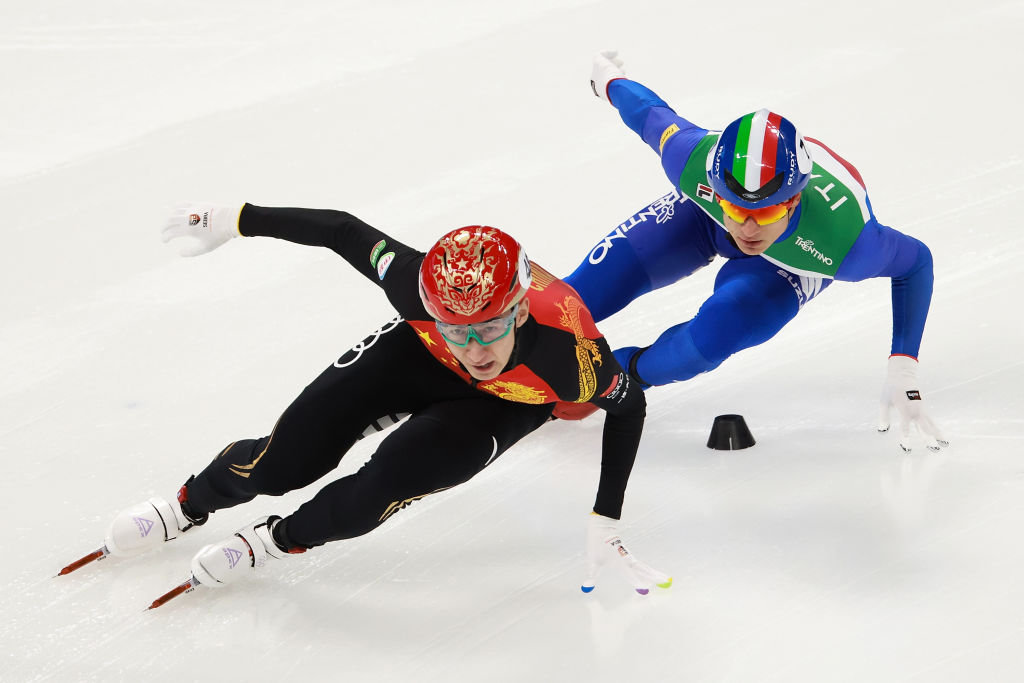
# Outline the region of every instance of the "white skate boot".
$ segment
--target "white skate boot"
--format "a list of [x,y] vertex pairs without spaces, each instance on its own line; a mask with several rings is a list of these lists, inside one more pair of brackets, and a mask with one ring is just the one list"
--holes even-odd
[[250,576],[256,569],[264,566],[268,558],[283,559],[286,555],[304,552],[304,548],[298,548],[288,551],[278,546],[272,535],[273,527],[282,519],[276,515],[258,519],[242,528],[231,537],[218,543],[205,546],[193,557],[191,564],[192,575],[199,584],[211,587],[220,587],[246,576]]
[[195,521],[188,518],[183,512],[178,499],[173,499],[169,502],[162,497],[155,497],[126,509],[117,514],[109,527],[104,539],[104,546],[112,556],[127,556],[139,554],[175,538],[195,525],[205,523],[205,518]]
[[69,574],[92,562],[110,556],[130,556],[144,552],[178,536],[192,527],[204,524],[208,518],[208,514],[196,519],[183,512],[182,505],[188,505],[187,487],[191,479],[180,489],[176,498],[169,502],[163,498],[155,497],[126,509],[117,514],[108,528],[101,547],[60,570],[58,576]]

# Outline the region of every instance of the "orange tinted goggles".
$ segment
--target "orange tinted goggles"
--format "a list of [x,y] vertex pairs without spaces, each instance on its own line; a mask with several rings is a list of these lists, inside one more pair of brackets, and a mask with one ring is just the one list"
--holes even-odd
[[726,216],[738,223],[744,223],[748,217],[752,217],[758,225],[764,226],[778,221],[784,217],[790,207],[788,201],[784,203],[755,209],[749,209],[738,206],[719,197],[718,202]]

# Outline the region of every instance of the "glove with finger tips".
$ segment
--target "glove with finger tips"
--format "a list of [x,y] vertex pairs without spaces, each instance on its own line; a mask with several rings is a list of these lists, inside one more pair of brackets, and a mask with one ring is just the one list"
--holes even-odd
[[194,202],[180,205],[171,212],[161,232],[163,243],[181,237],[193,238],[180,247],[179,252],[182,256],[196,256],[213,250],[235,237],[240,236],[238,224],[242,207]]
[[590,82],[594,95],[610,103],[607,91],[608,85],[614,80],[625,78],[625,73],[622,68],[623,60],[617,56],[617,51],[611,50],[606,50],[598,53],[594,56],[592,66],[592,73]]
[[926,447],[933,452],[950,445],[925,411],[917,377],[918,361],[910,356],[902,355],[891,355],[889,359],[881,397],[880,414],[877,430],[881,432],[887,432],[892,424],[890,419],[893,408],[896,410],[899,435],[899,445],[904,452],[911,453],[911,426],[915,427],[924,439]]
[[590,514],[587,535],[587,577],[580,589],[585,593],[590,593],[595,588],[597,576],[606,564],[613,564],[631,584],[636,592],[642,595],[647,595],[653,585],[667,590],[672,584],[672,578],[640,561],[628,551],[617,530],[617,520],[594,513]]

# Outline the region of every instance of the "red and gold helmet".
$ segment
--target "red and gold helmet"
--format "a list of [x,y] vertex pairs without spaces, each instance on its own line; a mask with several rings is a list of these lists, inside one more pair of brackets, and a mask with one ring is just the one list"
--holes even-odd
[[486,321],[505,313],[525,296],[531,284],[531,267],[525,253],[518,242],[502,231],[492,227],[476,225],[456,229],[443,236],[427,253],[420,268],[419,291],[422,302],[427,311],[435,320],[452,324],[468,324]]

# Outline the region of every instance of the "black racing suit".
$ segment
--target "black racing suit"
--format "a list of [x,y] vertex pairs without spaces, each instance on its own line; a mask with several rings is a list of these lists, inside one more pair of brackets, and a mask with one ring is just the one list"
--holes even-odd
[[269,436],[232,442],[201,472],[187,482],[185,511],[194,517],[249,501],[258,494],[280,495],[312,483],[337,467],[342,457],[364,433],[389,427],[407,413],[410,417],[388,434],[358,472],[331,482],[277,526],[274,537],[287,548],[306,548],[367,533],[411,502],[469,480],[520,439],[548,421],[556,401],[591,402],[606,411],[601,474],[594,511],[618,519],[646,414],[643,393],[620,367],[573,290],[535,265],[528,321],[514,331],[516,342],[510,361],[496,379],[476,382],[451,354],[420,301],[418,291],[419,266],[424,254],[400,243],[349,214],[330,210],[267,208],[244,205],[238,227],[243,236],[270,236],[301,244],[331,248],[382,289],[399,314],[332,363],[286,408]]

